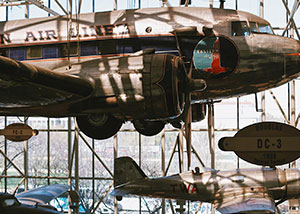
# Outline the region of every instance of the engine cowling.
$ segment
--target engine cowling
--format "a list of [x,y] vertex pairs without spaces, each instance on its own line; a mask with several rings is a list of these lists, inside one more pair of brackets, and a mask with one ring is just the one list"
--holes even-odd
[[137,119],[160,119],[158,120],[173,118],[178,116],[181,114],[183,106],[183,102],[180,97],[182,93],[179,90],[179,61],[176,56],[167,54],[148,54],[150,55],[132,56],[125,56],[120,58],[108,59],[100,59],[107,62],[99,62],[99,70],[106,71],[99,74],[98,88],[95,95],[98,97],[106,97],[107,101],[110,105],[115,104],[116,112],[111,113],[117,117],[136,120]]

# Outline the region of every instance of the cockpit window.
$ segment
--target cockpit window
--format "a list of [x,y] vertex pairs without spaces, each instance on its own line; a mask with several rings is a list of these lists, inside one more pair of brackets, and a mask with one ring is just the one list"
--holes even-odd
[[232,35],[235,36],[248,36],[250,35],[250,31],[248,25],[246,21],[235,21],[237,22],[232,22]]
[[254,22],[249,22],[250,26],[250,29],[252,33],[256,33],[269,34],[273,34],[273,32],[271,26],[267,24],[263,24]]
[[249,22],[250,24],[250,28],[251,32],[258,32],[257,23],[255,22]]
[[270,25],[264,24],[262,24],[258,23],[259,32],[262,33],[273,34],[273,32]]

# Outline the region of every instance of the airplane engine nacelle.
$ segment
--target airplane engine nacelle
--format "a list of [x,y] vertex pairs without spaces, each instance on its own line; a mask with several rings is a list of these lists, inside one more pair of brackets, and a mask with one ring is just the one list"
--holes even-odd
[[[100,76],[101,87],[105,97],[110,97],[109,101],[114,103],[117,107],[118,111],[114,115],[118,117],[124,117],[135,120],[138,119],[165,119],[177,117],[181,114],[183,105],[179,90],[179,80],[178,76],[179,72],[178,59],[176,56],[167,54],[147,54],[149,55],[133,56],[127,56],[111,59],[102,59],[104,60],[108,60],[107,64],[103,63],[106,71],[109,65],[109,72]],[[98,66],[102,66],[100,62]]]

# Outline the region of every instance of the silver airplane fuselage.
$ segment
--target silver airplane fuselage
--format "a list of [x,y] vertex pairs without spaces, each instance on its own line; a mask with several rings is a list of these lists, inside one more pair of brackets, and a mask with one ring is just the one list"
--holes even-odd
[[231,198],[240,194],[255,193],[268,193],[274,200],[296,198],[300,196],[300,171],[296,169],[285,169],[285,170],[269,168],[260,168],[256,169],[246,169],[222,171],[216,171],[200,173],[195,173],[191,171],[170,176],[155,178],[150,178],[142,179],[126,183],[123,187],[116,188],[119,190],[127,190],[132,194],[153,197],[179,199],[208,202],[224,201],[226,197]]
[[[201,121],[205,116],[205,105],[208,101],[254,93],[281,85],[298,76],[300,71],[300,44],[297,40],[275,35],[269,23],[265,20],[250,13],[232,10],[191,7],[169,7],[167,8],[150,8],[85,14],[73,16],[71,20],[63,16],[0,22],[0,54],[6,57],[0,57],[0,114],[4,115],[61,117],[76,116],[81,130],[86,130],[85,134],[93,138],[104,139],[114,135],[119,129],[124,121],[133,121],[136,129],[142,133],[150,136],[160,132],[165,123],[177,124],[184,119],[186,98],[191,94],[192,109],[203,109],[193,116],[193,121]],[[108,126],[115,127],[108,135],[97,136],[97,130],[102,129],[104,134],[109,131]],[[87,130],[96,130],[91,133]],[[154,127],[158,127],[154,132]]]
[[218,210],[222,213],[236,213],[236,210],[242,210],[250,212],[251,210],[255,213],[266,213],[276,208],[274,200],[279,200],[283,201],[294,198],[299,198],[300,194],[300,171],[296,169],[288,169],[284,170],[271,168],[258,168],[256,169],[243,169],[227,171],[217,171],[200,173],[188,172],[175,175],[158,178],[147,178],[130,181],[120,186],[116,186],[114,195],[118,196],[119,192],[123,197],[126,193],[130,194],[151,197],[197,201],[213,203]]
[[[199,93],[193,92],[192,100],[196,102],[224,98],[257,92],[283,84],[298,76],[300,69],[300,57],[295,54],[300,52],[300,46],[298,41],[285,37],[274,35],[269,23],[265,20],[249,13],[232,10],[200,8],[186,7],[188,8],[151,8],[135,10],[128,10],[79,15],[77,20],[73,17],[73,28],[69,26],[67,17],[52,17],[0,22],[0,50],[9,57],[27,63],[63,73],[77,75],[81,77],[93,77],[95,81],[95,89],[90,99],[102,99],[101,108],[92,104],[82,111],[86,113],[96,111],[113,111],[121,113],[128,118],[133,118],[132,111],[125,106],[137,104],[139,108],[147,103],[147,93],[141,88],[145,83],[141,74],[133,75],[133,71],[145,67],[145,62],[138,59],[133,60],[136,68],[125,68],[132,71],[128,80],[138,86],[126,85],[125,81],[119,82],[118,78],[124,79],[119,69],[105,69],[101,60],[113,56],[125,56],[147,48],[154,48],[156,53],[165,53],[178,55],[178,49],[173,31],[179,30],[177,34],[180,51],[187,64],[193,64],[193,77],[204,79],[207,84],[207,89]],[[212,58],[215,51],[219,51],[221,60],[220,67],[226,68],[222,72],[206,69],[202,62],[208,57]],[[26,107],[26,100],[33,97],[25,95],[15,103],[9,105],[4,103],[0,106]],[[73,110],[69,108],[58,112],[54,111],[52,116],[62,116],[78,114],[80,110]],[[45,106],[54,103],[49,99],[42,103],[43,107],[39,113],[36,107],[37,115],[52,115]],[[79,66],[68,69],[68,66],[75,63],[88,61],[94,59],[100,59],[89,66]],[[217,38],[220,42],[218,48],[207,45],[206,39],[210,37]],[[116,85],[102,77],[101,73],[109,72],[110,76],[115,76]],[[81,54],[77,55],[75,49],[79,37]],[[190,26],[194,27],[195,31],[181,30]],[[67,55],[67,42],[71,42],[71,49]],[[160,70],[152,74],[158,76],[165,72]],[[106,97],[117,97],[114,101],[107,101]],[[75,28],[78,21],[79,25],[78,37]],[[37,97],[41,97],[43,93],[35,93]],[[32,104],[37,107],[39,100]],[[72,33],[68,40],[68,32]],[[42,54],[38,49],[42,46]],[[208,54],[198,54],[202,51]],[[8,91],[3,90],[3,95]],[[29,109],[28,114],[33,114]]]

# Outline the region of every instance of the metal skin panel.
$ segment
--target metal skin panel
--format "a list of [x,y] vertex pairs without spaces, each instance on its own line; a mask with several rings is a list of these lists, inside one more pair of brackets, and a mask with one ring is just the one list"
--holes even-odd
[[[130,194],[154,197],[163,198],[179,199],[196,201],[209,202],[214,204],[217,209],[220,208],[225,213],[231,213],[227,210],[236,211],[247,211],[260,210],[271,211],[275,209],[274,200],[285,200],[293,198],[298,198],[300,194],[299,184],[300,180],[300,171],[296,169],[288,169],[284,170],[272,168],[241,169],[226,171],[215,171],[200,173],[196,173],[192,171],[165,177],[155,178],[143,178],[144,176],[137,165],[133,167],[131,163],[131,170],[135,171],[137,175],[130,174],[127,180],[119,182],[112,194],[116,196],[123,196]],[[119,162],[115,162],[115,179],[127,177],[126,170],[120,171]],[[131,158],[121,157],[122,164],[128,163]]]
[[[188,67],[192,59],[194,50],[197,45],[202,39],[213,35],[225,38],[233,44],[236,49],[238,56],[236,60],[237,65],[232,71],[222,75],[212,75],[193,68],[192,77],[204,79],[208,85],[204,92],[192,92],[192,102],[203,102],[213,99],[218,99],[257,92],[281,85],[298,76],[300,69],[299,56],[290,54],[300,52],[300,44],[295,40],[274,35],[258,34],[251,33],[247,36],[231,36],[232,21],[251,21],[268,24],[268,22],[254,15],[244,12],[229,10],[189,7],[181,8],[151,8],[135,10],[129,10],[80,15],[78,19],[79,27],[80,41],[96,41],[115,45],[115,51],[106,54],[82,56],[78,65],[78,57],[70,57],[71,70],[68,69],[69,64],[67,57],[59,56],[59,58],[25,60],[23,64],[27,63],[66,74],[94,80],[97,85],[92,98],[85,100],[68,99],[68,95],[57,93],[57,103],[55,103],[55,94],[49,94],[45,96],[46,90],[42,90],[45,79],[40,81],[40,85],[32,85],[22,84],[12,90],[8,89],[16,81],[0,78],[0,89],[10,96],[0,101],[0,111],[2,115],[68,116],[72,116],[103,112],[109,112],[121,119],[151,119],[168,120],[178,116],[181,110],[177,90],[176,71],[169,72],[168,66],[163,69],[162,62],[156,62],[156,56],[151,56],[153,61],[146,61],[147,57],[131,58],[124,57],[134,52],[148,48],[155,48],[156,53],[169,53],[178,54],[174,35],[170,32],[183,27],[195,26],[198,31],[194,32],[183,32],[178,37],[180,48]],[[41,18],[3,22],[0,23],[0,48],[27,47],[37,45],[65,44],[67,40],[67,17],[55,17]],[[21,88],[28,91],[26,99],[28,108],[21,107],[18,98],[22,97]],[[160,78],[160,84],[149,84],[149,78],[155,81]],[[124,67],[125,73],[115,73],[124,69],[119,67],[112,68],[118,64]],[[162,79],[164,71],[171,80]],[[117,55],[121,57],[113,60],[108,57]],[[74,32],[72,36],[72,42],[77,40]],[[221,45],[220,50],[225,50],[227,46]],[[38,106],[38,100],[42,100],[42,105]],[[128,51],[126,44],[130,46],[130,51]],[[66,80],[65,84],[73,85]],[[208,32],[202,29],[212,29]],[[169,92],[164,94],[167,87]],[[147,77],[146,70],[151,77]],[[132,62],[126,62],[129,58]],[[113,64],[105,64],[106,61]],[[74,17],[73,23],[77,22]],[[47,102],[44,98],[49,97]]]
[[[257,21],[268,24],[268,22],[255,15],[246,12],[231,10],[210,9],[206,8],[186,7],[169,7],[167,8],[147,8],[136,10],[123,10],[90,14],[82,14],[78,17],[80,24],[80,29],[79,33],[82,39],[99,38],[99,39],[107,37],[124,38],[130,36],[148,36],[161,34],[162,35],[167,34],[174,29],[183,26],[197,26],[197,30],[201,35],[203,26],[216,25],[216,34],[230,35],[229,27],[223,26],[229,26],[227,21],[232,20],[244,20]],[[51,41],[67,41],[67,25],[68,19],[62,15],[58,17],[40,18],[34,18],[29,20],[16,20],[5,22],[0,22],[0,34],[8,34],[11,41],[10,45],[19,44],[25,45],[27,43],[48,43]],[[125,23],[128,24],[129,31],[126,31],[126,28],[114,29],[115,35],[106,35],[105,32],[110,31],[110,28],[101,28],[101,32],[97,32],[97,27],[93,26],[121,25]],[[152,26],[152,30],[149,34],[145,30],[148,26]],[[76,23],[75,15],[73,15],[73,22]],[[76,41],[75,31],[72,38]],[[24,41],[27,37],[28,41]]]

